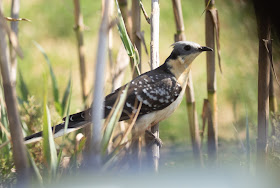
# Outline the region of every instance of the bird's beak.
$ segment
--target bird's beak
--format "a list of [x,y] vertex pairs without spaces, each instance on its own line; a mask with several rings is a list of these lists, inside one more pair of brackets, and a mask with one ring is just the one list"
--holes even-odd
[[213,51],[213,49],[209,47],[203,46],[202,46],[198,49],[201,51]]

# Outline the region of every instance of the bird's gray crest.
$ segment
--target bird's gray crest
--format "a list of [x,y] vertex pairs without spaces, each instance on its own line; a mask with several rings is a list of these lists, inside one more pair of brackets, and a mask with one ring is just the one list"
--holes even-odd
[[199,48],[200,46],[200,45],[194,42],[188,41],[179,41],[174,43],[171,45],[174,49],[181,47],[182,46],[184,46],[189,45],[193,47]]
[[[201,46],[198,44],[194,42],[186,41],[179,41],[173,44],[172,43],[173,49],[173,50],[171,54],[173,60],[180,56],[182,58],[186,58],[186,56],[192,57],[192,59],[196,57],[201,51]],[[190,56],[188,55],[192,55],[193,56]]]

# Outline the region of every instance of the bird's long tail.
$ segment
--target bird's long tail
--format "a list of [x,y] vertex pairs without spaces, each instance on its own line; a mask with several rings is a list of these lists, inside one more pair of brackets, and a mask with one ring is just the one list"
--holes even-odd
[[[67,129],[65,131],[65,122],[62,123],[54,126],[53,125],[52,130],[54,138],[56,138],[64,135],[82,128],[90,124],[92,122],[86,121],[81,121],[77,122],[69,122]],[[43,137],[43,132],[41,131],[34,134],[28,136],[24,138],[24,143],[27,144],[32,143],[38,141],[40,141]]]

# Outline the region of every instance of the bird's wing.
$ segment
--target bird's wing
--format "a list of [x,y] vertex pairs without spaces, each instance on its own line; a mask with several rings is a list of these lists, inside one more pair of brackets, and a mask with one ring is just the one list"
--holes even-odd
[[[167,74],[164,72],[160,72],[157,74],[155,74],[151,71],[137,77],[129,83],[129,87],[127,92],[127,96],[121,116],[120,121],[126,120],[130,119],[132,114],[135,114],[141,102],[141,108],[139,113],[139,117],[148,113],[155,111],[161,110],[170,105],[179,95],[182,89],[180,85],[176,81],[175,77],[171,74]],[[126,84],[105,97],[104,104],[104,117],[106,118],[114,107],[114,105],[121,93],[125,88],[127,84]],[[69,116],[70,122],[91,121],[91,107],[89,109]]]
[[[180,85],[176,81],[175,77],[171,74],[162,73],[154,74],[152,72],[148,72],[136,78],[130,82],[127,94],[127,98],[124,105],[123,111],[120,118],[120,121],[130,119],[131,115],[136,112],[141,102],[142,104],[139,114],[139,117],[146,114],[156,111],[161,110],[170,105],[179,95],[182,89]],[[106,118],[110,112],[113,108],[115,102],[119,96],[119,95],[122,90],[122,87],[114,92],[106,96],[104,104],[105,116]]]

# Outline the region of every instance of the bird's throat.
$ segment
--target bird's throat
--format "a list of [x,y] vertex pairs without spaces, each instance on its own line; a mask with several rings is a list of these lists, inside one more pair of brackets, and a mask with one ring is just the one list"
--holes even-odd
[[170,72],[175,76],[177,81],[181,86],[184,89],[187,84],[188,78],[191,67],[191,63],[184,61],[184,63],[182,63],[182,60],[177,59],[175,60],[169,60],[168,65],[170,68]]

